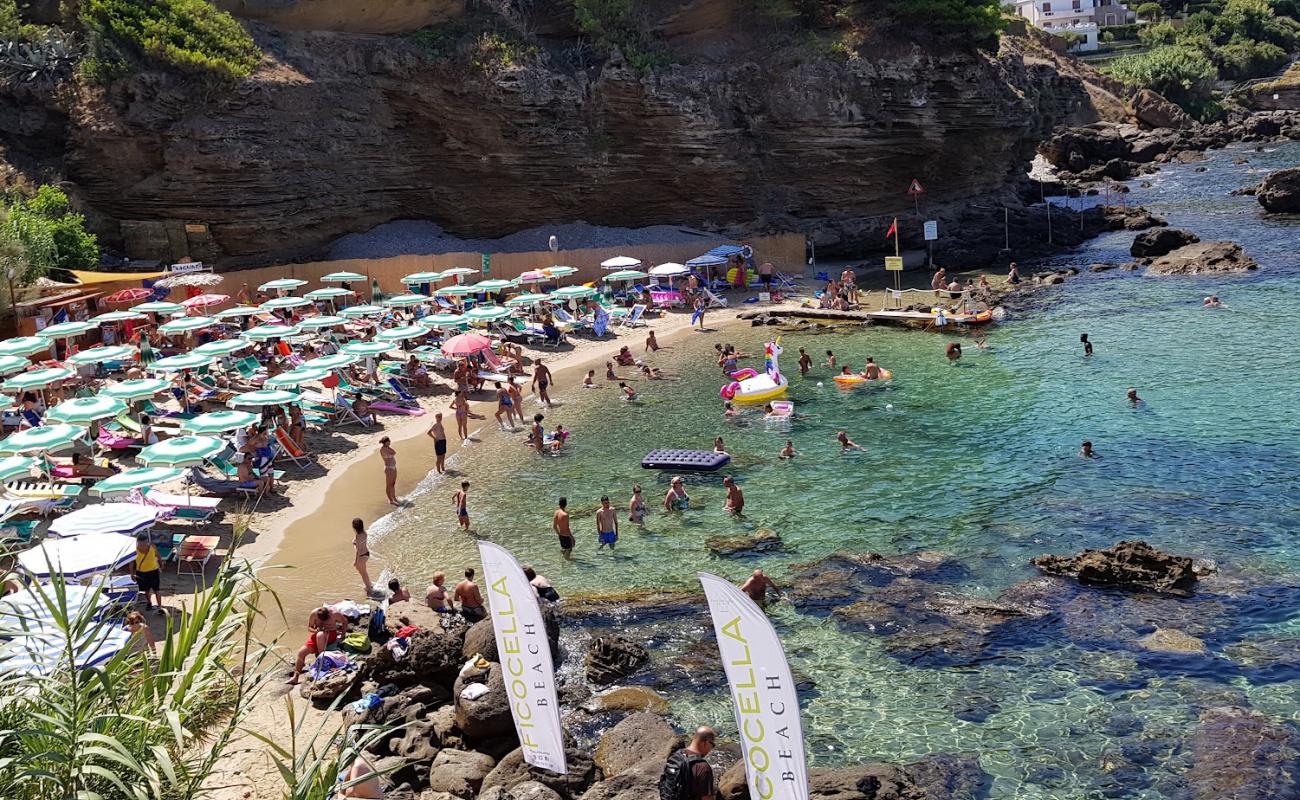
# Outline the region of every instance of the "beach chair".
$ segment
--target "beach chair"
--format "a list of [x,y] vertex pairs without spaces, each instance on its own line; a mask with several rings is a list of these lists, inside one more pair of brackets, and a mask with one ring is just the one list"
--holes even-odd
[[196,486],[205,494],[218,498],[235,496],[252,497],[256,496],[257,492],[255,488],[244,486],[235,478],[217,478],[209,475],[196,467],[190,469],[189,478],[190,485]]
[[175,494],[156,491],[146,487],[140,491],[141,501],[145,504],[171,513],[170,519],[183,520],[200,524],[207,524],[217,512],[220,502],[219,498]]
[[529,326],[522,320],[515,318],[511,318],[495,325],[494,331],[504,339],[514,342],[531,345],[539,344],[547,339],[546,334],[539,328]]
[[283,429],[277,427],[274,431],[275,453],[274,458],[284,457],[290,459],[299,469],[311,463],[311,457],[296,444]]
[[356,386],[350,383],[342,372],[336,372],[339,382],[338,389],[344,392],[348,392],[356,395],[363,396],[373,399],[382,400],[386,399],[391,400],[396,399],[390,390],[384,388],[367,386]]
[[[238,474],[238,468],[226,459],[218,457],[208,458],[208,462],[228,478],[236,478]],[[272,477],[278,481],[282,479],[286,473],[282,470],[272,470]],[[261,470],[254,468],[254,473],[259,475],[263,474]]]
[[127,574],[114,576],[103,586],[103,595],[108,602],[108,609],[126,609],[138,602],[139,598],[138,586],[132,576]]
[[709,308],[717,308],[726,307],[728,303],[727,299],[719,296],[708,288],[702,286],[701,291],[704,295]]
[[63,484],[45,481],[13,481],[5,484],[4,492],[0,499],[16,502],[26,501],[27,505],[32,508],[34,513],[45,515],[63,513],[73,508],[83,491],[83,487],[78,484]]
[[220,541],[218,536],[204,535],[190,535],[184,537],[176,548],[176,566],[178,576],[182,571],[182,567],[186,567],[185,571],[194,574],[202,574],[207,564],[213,556]]
[[23,520],[15,520],[9,519],[0,524],[0,539],[25,545],[30,543],[37,527],[41,524],[39,519]]
[[559,306],[555,306],[553,313],[555,319],[567,326],[570,332],[576,332],[588,329],[590,326],[587,320],[583,319],[577,319],[565,309]]
[[636,327],[646,325],[642,318],[647,308],[645,304],[635,304],[632,307],[628,316],[622,319],[620,323],[622,327]]
[[337,401],[341,410],[340,417],[335,424],[340,425],[355,423],[360,424],[364,427],[370,427],[374,421],[373,416],[367,414],[367,418],[363,418],[357,414],[352,405],[347,399],[340,396]]
[[405,387],[396,377],[388,377],[387,382],[388,386],[397,394],[399,402],[406,405],[417,406],[419,405],[418,401]]

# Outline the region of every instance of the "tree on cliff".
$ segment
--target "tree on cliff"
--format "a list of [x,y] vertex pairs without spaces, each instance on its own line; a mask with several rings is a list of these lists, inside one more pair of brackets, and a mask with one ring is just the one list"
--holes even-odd
[[47,185],[39,188],[33,197],[12,199],[0,212],[0,268],[15,270],[17,283],[28,284],[54,269],[92,269],[99,261],[99,249],[96,237],[85,229],[85,217],[72,211],[67,195],[56,187]]

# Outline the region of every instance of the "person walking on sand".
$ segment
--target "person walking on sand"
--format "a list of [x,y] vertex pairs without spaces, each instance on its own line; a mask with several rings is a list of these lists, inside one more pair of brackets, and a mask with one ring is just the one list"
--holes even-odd
[[438,474],[443,474],[445,470],[445,459],[447,451],[447,436],[443,422],[443,416],[442,412],[436,412],[433,424],[426,434],[434,440],[435,469]]
[[453,494],[452,502],[456,510],[459,526],[467,533],[470,529],[470,518],[467,505],[468,490],[470,486],[470,482],[466,480],[461,482],[460,489]]
[[595,519],[599,542],[597,550],[608,545],[612,552],[615,548],[618,536],[618,523],[617,514],[610,504],[609,496],[601,496],[601,506],[595,514]]
[[464,570],[465,579],[455,587],[453,599],[460,602],[462,616],[472,624],[486,618],[483,599],[478,586],[474,581],[475,571],[471,566]]
[[549,368],[545,366],[540,358],[535,363],[535,367],[532,382],[532,388],[537,394],[541,402],[549,408],[553,406],[548,394],[548,389],[553,381],[552,373]]
[[724,511],[738,516],[742,513],[744,505],[744,497],[742,491],[731,476],[724,477],[723,483],[726,490],[726,500],[724,506]]
[[760,568],[753,571],[752,575],[743,582],[740,589],[758,605],[762,608],[766,608],[768,589],[779,594],[779,590],[775,583]]
[[694,305],[694,309],[691,322],[693,327],[697,322],[702,332],[705,328],[704,320],[707,307],[706,299],[701,295],[696,298]]
[[391,445],[391,440],[387,435],[380,439],[380,446],[379,454],[384,465],[385,487],[388,502],[395,506],[400,505],[395,493],[395,487],[397,476],[396,451]]
[[[159,554],[149,532],[143,531],[136,535],[136,550],[134,558],[130,564],[130,572],[136,583],[139,593],[143,595],[147,609],[155,610],[159,613],[165,613],[161,597],[161,570]],[[158,602],[156,606],[150,602],[151,597]]]
[[354,561],[354,567],[362,579],[366,595],[370,596],[373,592],[373,584],[368,572],[368,562],[370,555],[368,548],[368,536],[362,519],[354,518],[351,523],[353,531]]

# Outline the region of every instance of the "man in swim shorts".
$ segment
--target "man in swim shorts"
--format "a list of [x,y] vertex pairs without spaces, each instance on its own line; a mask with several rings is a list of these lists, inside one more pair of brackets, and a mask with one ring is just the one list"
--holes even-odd
[[433,423],[426,434],[434,440],[435,466],[437,473],[442,474],[445,470],[445,458],[447,450],[447,435],[442,421],[443,417],[442,412],[437,412]]
[[801,376],[806,376],[809,372],[812,366],[812,360],[804,347],[799,347],[799,355],[798,364]]
[[553,516],[553,530],[557,534],[563,555],[567,559],[571,559],[575,541],[571,532],[569,514],[567,510],[567,497],[560,497],[558,501],[558,507]]
[[539,399],[549,407],[553,406],[548,394],[548,389],[553,379],[550,371],[539,358],[535,363],[535,368],[532,380],[532,384],[533,390],[537,392]]
[[738,515],[742,513],[744,505],[744,499],[743,492],[735,482],[733,477],[729,476],[724,478],[723,484],[726,490],[726,500],[724,506],[724,510],[732,514]]
[[863,376],[868,380],[878,380],[881,376],[880,367],[874,361],[873,357],[868,357],[865,362]]
[[601,508],[597,510],[595,518],[599,541],[598,550],[608,545],[612,552],[615,547],[618,535],[618,525],[617,514],[610,504],[609,496],[601,496]]
[[464,571],[465,579],[455,587],[453,598],[461,603],[461,614],[471,624],[482,620],[487,616],[484,606],[484,602],[478,586],[474,581],[475,572],[474,568],[470,567]]
[[769,589],[779,594],[779,590],[773,581],[765,575],[762,569],[755,569],[751,576],[745,580],[740,589],[762,608],[766,607],[767,594]]

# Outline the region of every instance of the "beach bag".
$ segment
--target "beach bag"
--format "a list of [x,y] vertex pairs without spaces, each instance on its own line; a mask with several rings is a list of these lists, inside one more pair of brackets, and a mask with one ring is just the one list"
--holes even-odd
[[385,644],[391,636],[386,627],[386,613],[385,608],[381,606],[374,609],[371,614],[368,624],[367,634],[369,640],[378,644]]
[[371,648],[370,639],[367,633],[360,631],[355,631],[344,637],[341,645],[344,650],[355,653],[362,654],[368,653]]
[[693,800],[693,772],[696,764],[705,761],[699,756],[689,753],[684,749],[679,749],[669,757],[659,781],[659,792],[660,800]]

